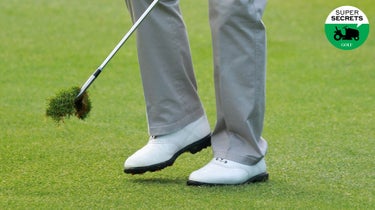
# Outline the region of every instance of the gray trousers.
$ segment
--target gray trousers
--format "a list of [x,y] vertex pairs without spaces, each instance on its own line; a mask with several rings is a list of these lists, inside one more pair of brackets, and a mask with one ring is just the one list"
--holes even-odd
[[[261,19],[267,0],[209,0],[209,17],[212,35],[214,62],[214,70],[217,116],[217,121],[212,137],[212,145],[215,157],[219,157],[249,165],[254,164],[264,157],[267,149],[267,143],[261,136],[263,125],[265,106],[266,41],[265,28]],[[161,0],[158,4],[137,30],[137,39],[138,55],[147,110],[147,116],[150,135],[156,136],[170,133],[178,130],[190,123],[205,115],[204,110],[197,93],[197,87],[192,62],[187,34],[179,6],[179,0]],[[150,4],[153,0],[125,0],[133,21],[137,19]]]

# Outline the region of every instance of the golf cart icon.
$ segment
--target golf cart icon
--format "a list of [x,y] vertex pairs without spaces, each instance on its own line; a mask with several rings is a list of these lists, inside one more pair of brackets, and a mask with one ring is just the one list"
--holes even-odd
[[345,31],[345,34],[346,35],[342,34],[341,30],[338,29],[336,25],[336,30],[334,35],[334,39],[337,41],[342,40],[340,39],[346,40],[350,40],[355,39],[353,40],[358,41],[359,39],[359,30],[355,29],[349,28],[346,26],[344,27]]

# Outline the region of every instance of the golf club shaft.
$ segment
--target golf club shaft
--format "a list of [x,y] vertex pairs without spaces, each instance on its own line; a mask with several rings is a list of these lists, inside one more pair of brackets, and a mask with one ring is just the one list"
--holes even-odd
[[146,17],[151,11],[159,1],[160,0],[154,0],[150,5],[138,19],[133,25],[130,29],[123,37],[119,43],[116,46],[102,63],[83,85],[80,90],[79,94],[76,97],[78,100],[89,87],[103,70],[104,68],[108,63],[114,56],[122,46],[128,39],[138,27],[140,24]]

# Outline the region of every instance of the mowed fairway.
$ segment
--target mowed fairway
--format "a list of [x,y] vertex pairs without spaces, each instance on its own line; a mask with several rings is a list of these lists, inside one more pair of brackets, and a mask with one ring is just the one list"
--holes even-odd
[[[100,64],[130,27],[131,23],[124,1],[88,0],[75,1],[39,0],[1,0],[0,5],[0,183],[0,209],[374,209],[375,161],[374,155],[375,141],[375,34],[375,7],[373,1],[336,0],[292,1],[269,0],[264,19],[268,32],[267,103],[264,136],[270,145],[267,160],[270,179],[267,183],[220,187],[190,187],[185,184],[190,173],[207,163],[213,157],[210,149],[194,155],[184,153],[173,166],[159,172],[131,176],[123,173],[124,159],[145,144],[148,138],[144,102],[134,37],[127,42],[89,90],[93,106],[90,116],[84,122],[72,117],[59,125],[45,116],[46,100],[61,89],[82,84]],[[181,5],[188,29],[200,95],[213,129],[215,121],[215,108],[211,43],[208,22],[208,0],[184,0]],[[356,6],[366,13],[370,23],[370,34],[364,45],[354,51],[344,51],[334,48],[325,37],[324,24],[327,15],[335,8],[344,5]]]

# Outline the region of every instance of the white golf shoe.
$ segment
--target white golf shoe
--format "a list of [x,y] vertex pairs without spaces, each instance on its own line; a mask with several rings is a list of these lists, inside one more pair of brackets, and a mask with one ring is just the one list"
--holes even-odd
[[177,132],[166,135],[154,137],[150,137],[148,143],[142,148],[129,157],[124,164],[124,172],[132,174],[141,174],[149,171],[151,172],[163,169],[168,166],[171,166],[179,155],[185,152],[190,152],[194,154],[211,145],[210,128],[207,118],[204,116],[188,125]]
[[242,164],[232,161],[221,158],[215,158],[206,165],[200,169],[191,173],[187,182],[187,185],[194,185],[198,186],[203,185],[236,185],[248,183],[261,182],[267,181],[269,176],[266,170],[266,165],[264,159],[260,160],[257,164],[251,166]]

